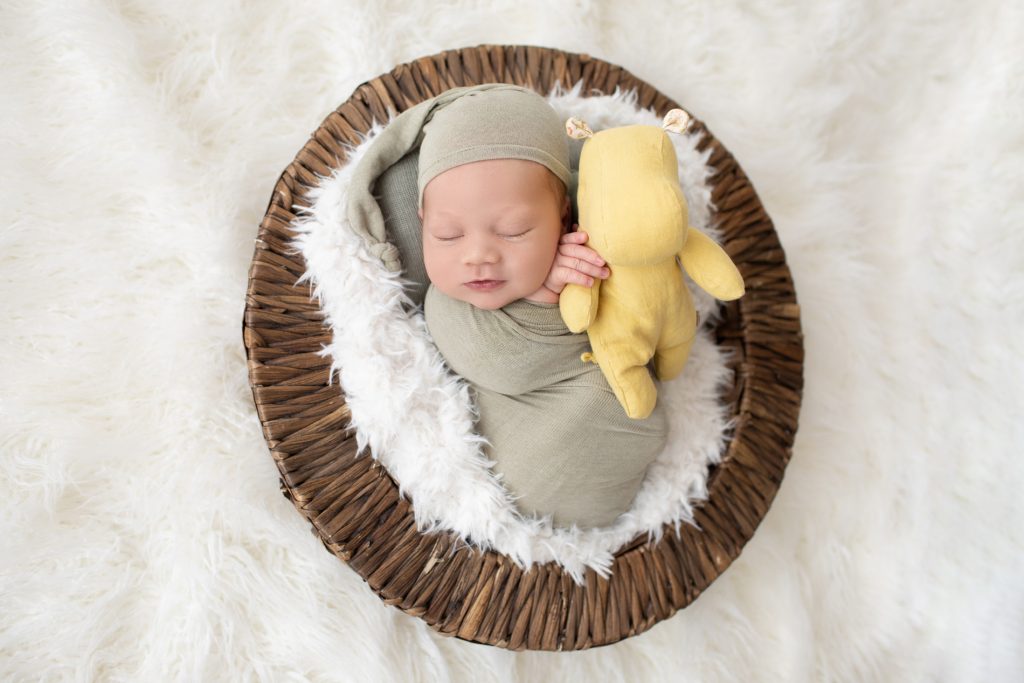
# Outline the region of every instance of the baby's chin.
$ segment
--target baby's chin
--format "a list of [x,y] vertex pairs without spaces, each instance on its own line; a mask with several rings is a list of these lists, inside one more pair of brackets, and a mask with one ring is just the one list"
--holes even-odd
[[509,293],[508,282],[503,288],[490,292],[474,292],[465,288],[455,291],[441,291],[451,298],[471,304],[478,308],[486,310],[497,310],[522,297]]
[[454,297],[471,304],[478,308],[485,310],[497,310],[507,305],[520,297],[509,298],[508,296],[499,296],[495,294],[471,294],[467,296]]

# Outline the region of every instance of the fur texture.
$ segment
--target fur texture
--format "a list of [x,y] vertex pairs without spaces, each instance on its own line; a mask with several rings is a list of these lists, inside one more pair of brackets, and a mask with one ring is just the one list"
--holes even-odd
[[[429,5],[391,2],[42,2],[7,0],[0,6],[0,571],[0,679],[7,681],[537,681],[1010,681],[1024,679],[1024,400],[1024,117],[1024,12],[1018,2],[913,0],[897,3],[551,2],[496,0]],[[379,600],[357,575],[325,550],[282,495],[252,402],[240,329],[253,242],[275,181],[323,118],[365,80],[423,54],[487,42],[556,46],[618,63],[694,112],[737,157],[774,221],[796,282],[806,346],[804,401],[792,461],[769,513],[734,564],[691,606],[638,637],[581,654],[513,653],[447,638]]]

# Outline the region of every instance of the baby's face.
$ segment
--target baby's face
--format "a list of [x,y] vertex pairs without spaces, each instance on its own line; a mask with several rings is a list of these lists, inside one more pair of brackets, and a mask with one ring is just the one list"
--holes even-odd
[[562,182],[542,164],[516,159],[495,159],[463,164],[435,176],[424,189],[421,213],[424,262],[429,280],[445,294],[484,309],[496,309],[538,291],[546,279],[555,258],[560,237],[569,220],[570,205],[568,197],[560,197],[556,190]]

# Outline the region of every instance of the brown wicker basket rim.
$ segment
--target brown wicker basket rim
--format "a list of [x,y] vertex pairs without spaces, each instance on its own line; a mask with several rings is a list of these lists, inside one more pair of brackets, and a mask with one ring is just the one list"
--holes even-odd
[[243,327],[253,396],[270,450],[280,472],[283,493],[308,520],[328,550],[348,563],[385,602],[422,619],[441,634],[512,649],[574,650],[609,644],[644,631],[691,603],[739,554],[769,508],[783,477],[797,427],[802,389],[803,343],[795,290],[777,234],[754,189],[734,158],[698,118],[692,122],[703,134],[702,151],[710,148],[715,226],[748,286],[744,298],[726,305],[716,332],[716,343],[731,350],[734,380],[722,399],[731,407],[735,428],[723,460],[708,473],[708,499],[695,510],[698,527],[665,528],[658,542],[639,536],[616,552],[612,575],[606,580],[589,569],[584,586],[576,585],[555,562],[524,569],[500,554],[469,547],[452,532],[420,533],[409,502],[398,494],[397,484],[375,458],[355,457],[355,440],[343,391],[329,380],[330,360],[316,353],[331,336],[308,283],[297,283],[306,267],[288,246],[296,234],[290,227],[298,211],[309,205],[304,193],[343,161],[373,125],[449,88],[486,82],[513,82],[546,94],[558,83],[567,89],[580,82],[584,93],[612,94],[617,89],[636,90],[638,104],[662,116],[679,105],[620,67],[589,56],[533,46],[483,45],[438,53],[400,66],[362,85],[324,121],[278,180],[260,228],[250,273]]

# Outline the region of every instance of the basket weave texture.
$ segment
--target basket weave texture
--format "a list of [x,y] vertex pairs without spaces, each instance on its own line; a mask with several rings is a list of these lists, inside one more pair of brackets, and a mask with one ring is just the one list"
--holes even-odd
[[715,335],[718,344],[731,350],[732,382],[722,396],[736,424],[722,461],[708,472],[708,500],[696,503],[695,520],[700,528],[666,525],[657,543],[641,535],[616,552],[610,579],[587,569],[585,585],[578,585],[553,561],[524,571],[502,554],[469,547],[452,532],[419,533],[410,502],[400,497],[396,483],[374,457],[355,457],[356,441],[344,393],[337,382],[327,384],[331,360],[316,354],[332,337],[308,283],[295,284],[307,268],[290,246],[297,207],[308,206],[304,193],[346,159],[346,146],[356,146],[372,125],[450,88],[488,82],[513,82],[547,94],[557,82],[568,88],[582,79],[583,93],[637,90],[638,104],[662,116],[679,105],[622,68],[587,55],[531,46],[485,45],[439,53],[410,62],[359,86],[350,98],[327,117],[279,178],[260,227],[250,271],[243,325],[251,388],[268,447],[280,471],[282,492],[308,520],[328,550],[349,564],[384,601],[420,618],[442,634],[512,649],[575,650],[605,645],[642,632],[690,604],[737,557],[765,515],[781,483],[796,432],[802,391],[803,342],[794,285],[772,223],[740,165],[698,118],[691,124],[703,137],[698,149],[711,149],[713,224],[724,238],[723,247],[739,268],[748,290],[740,300],[725,304]]

